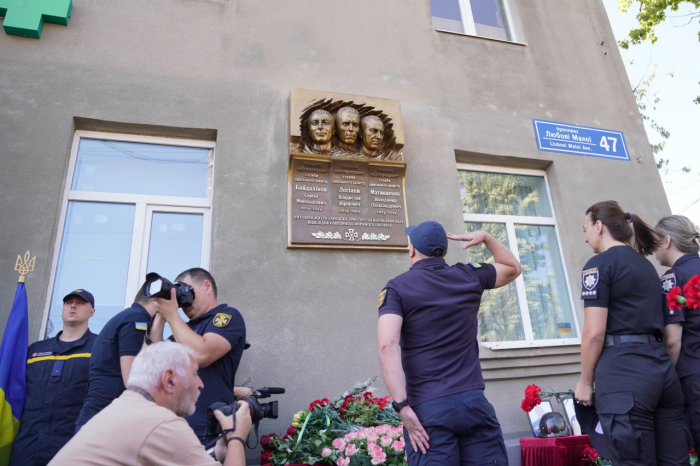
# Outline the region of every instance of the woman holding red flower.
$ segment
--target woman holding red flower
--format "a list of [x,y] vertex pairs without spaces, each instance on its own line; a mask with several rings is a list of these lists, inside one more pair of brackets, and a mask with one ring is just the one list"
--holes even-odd
[[686,413],[695,445],[700,447],[700,308],[698,282],[700,278],[700,235],[691,221],[685,217],[678,215],[663,217],[656,226],[657,231],[664,235],[664,240],[654,254],[661,266],[672,267],[661,276],[662,289],[667,298],[664,303],[665,344],[678,373],[684,395]]
[[604,201],[588,208],[584,222],[585,240],[596,254],[584,267],[582,278],[585,319],[581,345],[581,379],[575,389],[575,400],[585,405],[593,404],[593,384],[595,380],[595,404],[613,465],[688,465],[688,450],[681,387],[662,340],[664,325],[661,311],[663,295],[658,288],[658,276],[652,264],[643,257],[654,252],[662,242],[662,237],[637,216],[623,211],[616,201]]

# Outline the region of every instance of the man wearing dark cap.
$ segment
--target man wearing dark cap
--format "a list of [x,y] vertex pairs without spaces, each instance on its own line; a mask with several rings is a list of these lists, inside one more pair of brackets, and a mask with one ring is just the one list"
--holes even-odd
[[63,329],[55,337],[36,342],[29,346],[26,372],[27,397],[19,431],[12,445],[10,464],[28,466],[46,465],[51,459],[71,438],[75,430],[75,424],[87,391],[90,356],[97,336],[88,329],[88,320],[95,314],[93,294],[85,290],[78,289],[64,296],[62,313]]
[[158,307],[152,298],[146,298],[142,287],[137,294],[131,307],[124,310],[109,320],[97,337],[90,362],[88,389],[78,418],[74,428],[76,432],[95,415],[115,399],[119,397],[125,389],[133,360],[143,345],[147,327]]
[[[500,427],[493,408],[482,393],[485,387],[479,362],[477,315],[483,291],[508,285],[520,275],[522,267],[510,250],[484,230],[459,235],[447,234],[439,222],[427,221],[417,226],[408,227],[410,270],[389,281],[379,296],[378,349],[383,378],[394,401],[392,406],[401,416],[404,426],[408,465],[449,465],[484,464],[507,465],[507,457]],[[444,259],[448,246],[448,239],[466,242],[464,249],[483,243],[493,256],[494,263],[476,263],[448,265]]]

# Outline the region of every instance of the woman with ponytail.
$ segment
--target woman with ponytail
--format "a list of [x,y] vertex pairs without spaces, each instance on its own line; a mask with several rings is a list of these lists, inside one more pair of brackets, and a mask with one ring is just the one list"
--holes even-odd
[[[663,316],[664,316],[665,332],[664,340],[669,354],[674,364],[683,389],[686,413],[695,446],[700,448],[700,310],[670,309],[665,298]],[[678,215],[672,215],[660,219],[655,229],[663,235],[663,240],[654,255],[662,266],[672,267],[661,276],[662,292],[667,295],[676,287],[682,289],[693,276],[700,274],[700,235],[693,224],[688,218]]]
[[654,252],[664,239],[637,216],[624,211],[616,201],[598,202],[587,209],[583,227],[586,241],[596,255],[587,262],[582,273],[582,298],[584,302],[584,324],[581,346],[581,378],[575,389],[575,400],[584,405],[595,405],[613,465],[687,465],[689,447],[684,417],[682,389],[670,358],[662,341],[664,326],[662,308],[663,295],[658,288],[658,276],[652,264],[644,257]]

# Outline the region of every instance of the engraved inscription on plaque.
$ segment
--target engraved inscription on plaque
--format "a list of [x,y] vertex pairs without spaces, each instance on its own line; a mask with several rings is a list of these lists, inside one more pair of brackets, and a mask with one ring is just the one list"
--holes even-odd
[[406,249],[408,241],[404,231],[407,225],[407,216],[405,198],[405,179],[406,165],[403,161],[403,137],[398,102],[336,94],[297,91],[297,95],[311,100],[311,104],[302,106],[293,90],[291,108],[297,110],[298,134],[295,138],[293,129],[290,145],[288,247],[317,247],[387,249]]

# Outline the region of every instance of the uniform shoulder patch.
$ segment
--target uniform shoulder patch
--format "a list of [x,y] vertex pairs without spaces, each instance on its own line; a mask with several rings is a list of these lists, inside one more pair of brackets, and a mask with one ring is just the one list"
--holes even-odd
[[380,309],[385,302],[388,289],[386,288],[380,292],[378,299],[378,306]]
[[217,313],[214,318],[213,321],[213,325],[216,327],[220,328],[224,327],[228,325],[232,317],[230,314],[222,313]]
[[677,280],[675,274],[671,272],[664,275],[660,278],[662,284],[663,292],[664,294],[668,294],[677,284]]
[[599,271],[597,267],[589,269],[582,271],[582,281],[583,287],[587,290],[591,291],[595,289],[599,281]]
[[481,264],[474,262],[469,262],[469,265],[476,269],[481,268],[482,266]]
[[135,326],[136,330],[141,330],[146,331],[148,326],[148,323],[146,322],[135,322]]

